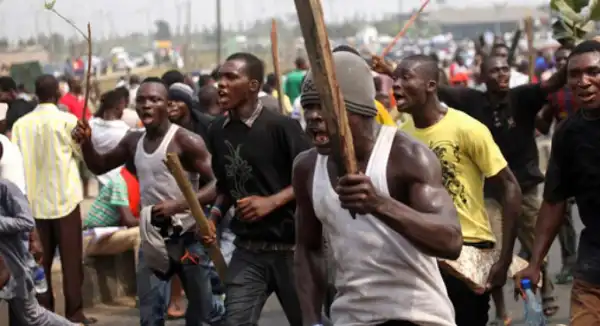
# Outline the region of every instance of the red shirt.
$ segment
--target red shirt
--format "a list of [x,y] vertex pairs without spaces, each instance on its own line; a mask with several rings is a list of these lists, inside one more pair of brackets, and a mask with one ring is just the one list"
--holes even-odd
[[[84,106],[84,99],[77,96],[69,92],[61,97],[58,104],[63,104],[68,108],[69,112],[73,114],[80,120],[82,119]],[[89,110],[87,110],[86,118],[88,119],[92,116]]]
[[127,186],[129,205],[130,205],[130,209],[135,218],[139,218],[140,208],[140,192],[139,183],[135,176],[130,173],[124,166],[120,172],[121,175],[125,181]]

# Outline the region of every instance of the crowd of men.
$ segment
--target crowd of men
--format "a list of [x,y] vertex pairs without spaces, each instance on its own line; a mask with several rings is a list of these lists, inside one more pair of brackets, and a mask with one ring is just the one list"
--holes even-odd
[[[98,109],[90,113],[85,106],[80,82],[70,79],[68,90],[51,74],[37,77],[34,102],[19,98],[15,82],[9,77],[0,77],[0,101],[9,104],[0,140],[0,299],[9,301],[11,325],[90,325],[98,322],[82,312],[83,257],[135,251],[140,326],[162,326],[169,317],[185,319],[185,325],[257,325],[267,298],[275,292],[290,325],[390,325],[485,326],[491,298],[496,308],[496,325],[511,324],[503,293],[517,238],[529,266],[515,275],[515,284],[524,277],[540,285],[544,315],[552,317],[559,309],[545,258],[552,242],[560,230],[564,267],[555,281],[572,284],[570,325],[579,326],[600,325],[600,245],[595,237],[600,175],[597,163],[600,144],[600,43],[591,39],[574,46],[564,45],[555,52],[555,69],[539,81],[512,87],[507,45],[499,43],[482,55],[480,65],[466,74],[486,87],[448,86],[441,77],[446,75],[432,56],[412,55],[394,64],[376,56],[365,61],[352,47],[341,46],[333,50],[333,67],[345,102],[359,173],[344,173],[334,158],[319,91],[306,61],[300,58],[285,82],[284,94],[276,94],[276,76],[265,76],[265,64],[251,53],[234,53],[209,76],[204,76],[196,83],[175,69],[159,77],[131,77],[127,84],[102,94]],[[176,181],[164,163],[167,153],[177,154],[211,223],[212,235],[201,234]],[[495,263],[486,267],[487,282],[478,289],[441,262],[459,259],[466,251],[497,251]],[[59,250],[65,299],[65,318],[53,313],[52,265]],[[220,280],[205,248],[218,241],[228,264],[226,277]],[[552,123],[557,122],[545,175],[540,169],[548,158],[540,157],[535,135],[550,132]],[[85,178],[95,175],[101,188],[88,212],[82,217],[81,203],[87,195]],[[575,260],[575,239],[570,210],[575,201],[585,227]],[[32,261],[44,267],[48,290],[38,294],[31,273]],[[116,228],[100,241],[93,233],[100,228]],[[382,88],[382,78],[391,80],[391,89]],[[183,312],[182,291],[187,299],[187,310]],[[280,108],[277,96],[285,96],[284,107]]]

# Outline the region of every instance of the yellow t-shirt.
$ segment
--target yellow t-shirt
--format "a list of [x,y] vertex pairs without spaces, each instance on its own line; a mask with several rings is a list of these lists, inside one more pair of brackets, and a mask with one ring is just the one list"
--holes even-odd
[[[284,109],[286,114],[289,115],[292,111],[292,105],[288,96],[284,94],[283,103]],[[278,94],[277,90],[273,90],[272,94],[271,95],[276,98],[278,98]]]
[[396,126],[395,122],[394,121],[389,113],[385,108],[382,103],[376,100],[375,103],[377,111],[376,121],[380,124],[383,125]]
[[460,111],[449,108],[447,114],[436,124],[424,129],[417,129],[411,119],[401,126],[404,131],[426,144],[436,155],[441,162],[444,185],[453,199],[459,216],[464,241],[473,243],[485,241],[495,241],[485,207],[483,190],[484,184],[484,179],[497,175],[500,171],[507,167],[507,163],[500,150],[487,127],[475,119]]

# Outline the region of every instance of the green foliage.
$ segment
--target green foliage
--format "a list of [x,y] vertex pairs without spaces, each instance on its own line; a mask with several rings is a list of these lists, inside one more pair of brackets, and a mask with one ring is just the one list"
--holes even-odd
[[[581,41],[589,33],[594,29],[595,22],[600,21],[600,7],[597,0],[551,0],[550,4],[552,9],[557,12],[558,16],[557,21],[553,23],[552,27],[555,38],[560,40],[571,39],[577,42]],[[587,14],[583,12],[584,7],[588,7]]]

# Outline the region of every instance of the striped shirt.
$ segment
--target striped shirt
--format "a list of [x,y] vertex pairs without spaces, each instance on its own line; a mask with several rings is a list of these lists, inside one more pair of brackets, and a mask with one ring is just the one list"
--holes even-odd
[[118,209],[120,207],[129,207],[128,192],[127,185],[121,174],[117,174],[103,187],[90,208],[88,215],[84,220],[83,224],[83,228],[86,229],[98,227],[120,226],[120,215]]
[[79,146],[72,140],[71,133],[76,126],[78,120],[74,115],[67,112],[60,111],[55,104],[47,103],[41,103],[34,110],[17,121],[13,127],[12,140],[20,148],[25,164],[25,172],[27,195],[31,205],[33,216],[38,219],[54,219],[64,217],[71,213],[83,199],[81,178],[79,172],[77,159],[81,157]]

